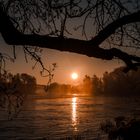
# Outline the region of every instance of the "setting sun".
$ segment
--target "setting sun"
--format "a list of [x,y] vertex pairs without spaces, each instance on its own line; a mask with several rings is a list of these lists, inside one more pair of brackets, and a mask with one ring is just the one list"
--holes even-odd
[[78,78],[78,74],[74,72],[71,74],[71,78],[74,80],[76,80]]

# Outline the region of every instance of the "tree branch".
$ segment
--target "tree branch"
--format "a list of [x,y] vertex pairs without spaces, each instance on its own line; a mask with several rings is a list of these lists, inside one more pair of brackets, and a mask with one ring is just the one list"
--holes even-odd
[[115,48],[107,50],[107,49],[100,48],[99,45],[102,43],[120,27],[127,24],[135,22],[140,22],[140,11],[137,12],[123,17],[113,22],[107,26],[101,31],[100,31],[98,35],[93,38],[93,39],[88,41],[75,39],[69,38],[53,37],[45,35],[31,34],[24,34],[20,32],[14,27],[12,22],[11,21],[9,16],[5,13],[1,7],[0,8],[0,20],[1,18],[0,25],[0,31],[6,43],[10,45],[25,45],[38,46],[44,48],[56,49],[56,50],[73,52],[86,55],[90,57],[94,57],[103,59],[110,60],[116,57],[124,61],[127,65],[128,66],[132,68],[133,66],[133,61],[140,63],[140,57],[133,56],[121,51],[121,50]]
[[104,41],[111,35],[115,33],[116,29],[118,29],[118,28],[123,26],[127,24],[138,22],[140,22],[140,11],[138,11],[134,13],[129,15],[124,16],[121,18],[120,18],[106,26],[104,29],[99,32],[97,36],[96,36],[90,41],[91,43],[92,45],[92,43],[96,46],[100,45],[103,41]]

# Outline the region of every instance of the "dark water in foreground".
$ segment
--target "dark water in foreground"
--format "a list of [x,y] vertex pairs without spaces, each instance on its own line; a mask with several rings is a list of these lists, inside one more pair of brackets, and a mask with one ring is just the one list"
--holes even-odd
[[100,121],[101,122],[106,119],[112,118],[118,116],[140,116],[140,99],[128,98],[122,98],[100,97],[76,97],[76,95],[71,98],[67,98],[47,99],[44,98],[45,95],[35,95],[37,96],[28,97],[32,99],[30,99],[25,103],[23,108],[18,117],[11,121],[8,121],[6,117],[2,113],[0,110],[0,140],[28,140],[32,139],[37,140],[43,138],[49,138],[50,140],[64,138],[70,136],[79,134],[84,136],[86,140],[87,139],[94,139],[99,132]]

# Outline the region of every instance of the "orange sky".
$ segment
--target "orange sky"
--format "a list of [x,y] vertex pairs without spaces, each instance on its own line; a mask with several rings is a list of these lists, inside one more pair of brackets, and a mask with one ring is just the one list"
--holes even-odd
[[[53,63],[57,63],[57,67],[54,73],[54,77],[53,82],[65,83],[72,84],[76,84],[81,83],[83,78],[86,74],[91,76],[94,74],[96,74],[98,76],[102,76],[102,74],[106,71],[112,71],[114,68],[119,66],[122,65],[121,61],[115,60],[117,61],[104,61],[100,59],[97,59],[85,56],[86,55],[80,55],[75,53],[63,52],[58,51],[49,49],[44,49],[42,56],[44,64],[47,66],[48,66]],[[31,61],[29,57],[28,62],[27,64],[25,61],[25,60],[23,52],[22,47],[18,47],[16,50],[16,54],[17,58],[15,62],[15,63],[8,62],[6,66],[6,68],[9,72],[16,73],[27,73],[32,75],[36,77],[37,79],[37,83],[40,84],[45,84],[47,80],[47,79],[40,76],[40,70],[41,70],[39,66],[34,70],[32,70],[32,65],[33,67],[34,62]],[[0,39],[0,44],[1,44],[0,48],[0,52],[4,52],[9,53],[12,57],[12,47],[7,45],[3,40],[4,39]],[[79,76],[79,77],[77,80],[73,81],[70,76],[72,72],[77,72]]]

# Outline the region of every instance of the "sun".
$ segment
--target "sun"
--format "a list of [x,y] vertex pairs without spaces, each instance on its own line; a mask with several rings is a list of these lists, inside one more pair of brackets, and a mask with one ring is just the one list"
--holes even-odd
[[78,78],[78,74],[75,72],[74,71],[71,75],[71,77],[74,81],[75,80]]

